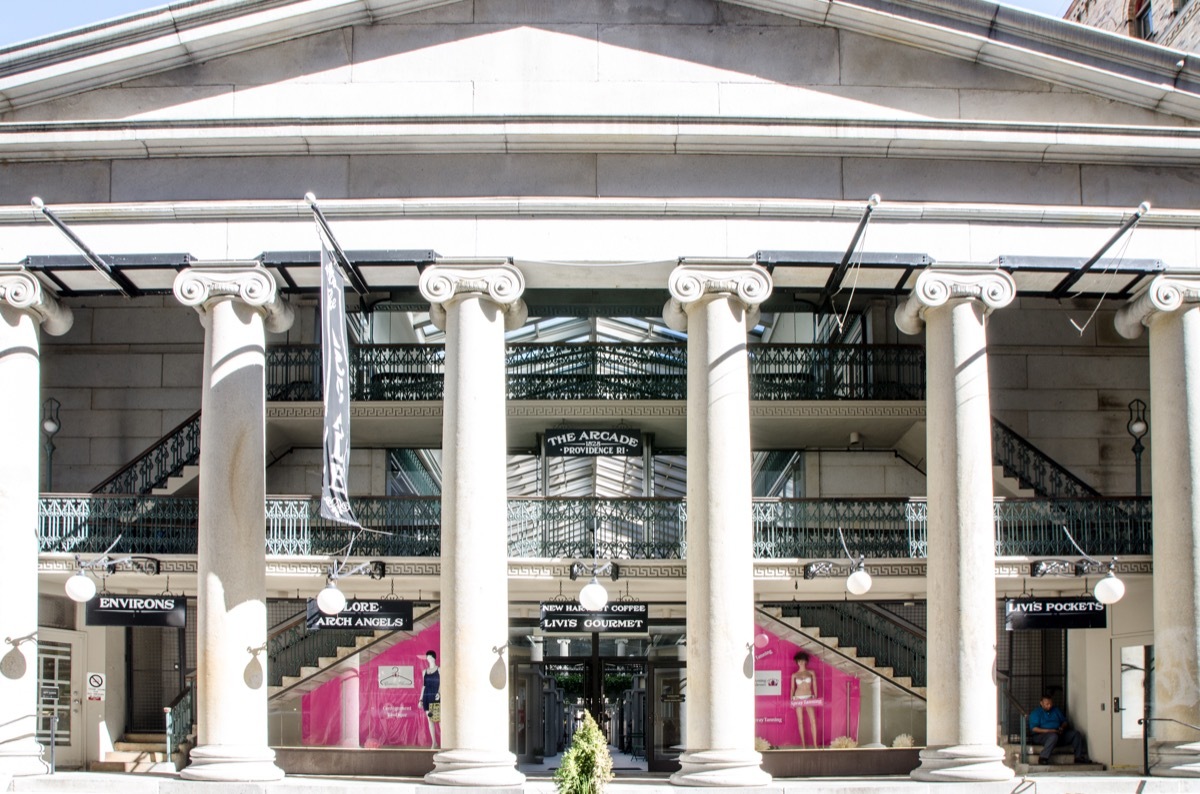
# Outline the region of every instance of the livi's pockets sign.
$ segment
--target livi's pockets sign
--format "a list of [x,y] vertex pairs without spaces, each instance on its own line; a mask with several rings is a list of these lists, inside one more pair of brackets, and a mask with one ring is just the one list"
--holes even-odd
[[1005,630],[1032,630],[1106,628],[1107,624],[1107,607],[1092,596],[1074,596],[1070,597],[1026,597],[1005,599]]

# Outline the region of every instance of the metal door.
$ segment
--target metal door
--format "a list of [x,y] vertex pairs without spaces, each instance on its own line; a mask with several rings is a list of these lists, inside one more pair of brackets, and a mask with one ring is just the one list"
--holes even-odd
[[[84,633],[56,629],[38,628],[38,677],[39,711],[37,739],[45,748],[44,758],[49,761],[50,757],[52,713],[58,716],[58,721],[55,736],[55,762],[57,768],[81,768],[85,757],[83,722],[84,674]],[[57,693],[57,698],[45,697],[52,692]]]
[[1146,715],[1145,708],[1147,704],[1146,696],[1152,668],[1148,663],[1152,658],[1152,634],[1139,634],[1126,637],[1115,637],[1112,641],[1112,694],[1111,698],[1112,736],[1112,768],[1141,769],[1144,761],[1143,744],[1143,726],[1138,722]]
[[646,758],[649,772],[673,772],[680,768],[678,759],[686,743],[686,668],[684,662],[650,662],[648,666],[648,685],[645,731]]

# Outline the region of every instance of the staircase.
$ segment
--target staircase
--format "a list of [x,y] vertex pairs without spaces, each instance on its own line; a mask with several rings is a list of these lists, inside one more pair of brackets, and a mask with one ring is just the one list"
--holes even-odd
[[121,740],[114,742],[112,751],[103,752],[101,760],[90,762],[88,771],[97,772],[112,772],[150,774],[172,774],[185,766],[190,744],[177,748],[169,756],[167,737],[165,733],[125,733]]
[[[175,494],[186,482],[180,482],[178,478],[183,478],[185,469],[192,467],[197,474],[200,450],[200,412],[198,411],[165,435],[104,481],[92,489],[93,494],[119,494],[123,495],[159,493],[165,489],[165,495]],[[176,478],[175,486],[171,482],[172,478]]]
[[[905,663],[901,661],[902,669],[896,669],[883,654],[876,656],[866,647],[860,647],[818,625],[816,620],[806,620],[799,616],[784,616],[785,608],[777,605],[757,610],[758,614],[771,620],[825,647],[852,664],[870,671],[894,686],[921,699],[926,700],[926,690],[924,678],[924,648],[921,649],[919,669],[904,669]],[[896,659],[901,659],[903,654],[895,654]],[[789,609],[793,606],[803,605],[786,605]]]
[[1021,755],[1021,747],[1017,744],[1006,744],[1002,746],[1005,752],[1005,763],[1013,768],[1019,774],[1036,776],[1063,774],[1071,775],[1086,772],[1104,771],[1106,767],[1099,763],[1076,763],[1071,746],[1059,746],[1053,751],[1049,764],[1039,764],[1039,756],[1042,749],[1040,745],[1027,745],[1023,759]]

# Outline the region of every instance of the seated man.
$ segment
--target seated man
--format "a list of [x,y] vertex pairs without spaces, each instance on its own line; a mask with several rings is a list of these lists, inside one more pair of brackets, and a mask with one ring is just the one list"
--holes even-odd
[[1069,742],[1072,746],[1076,763],[1090,763],[1087,752],[1085,739],[1079,732],[1068,728],[1068,723],[1062,711],[1054,705],[1052,694],[1044,693],[1040,701],[1040,706],[1034,709],[1029,716],[1029,726],[1031,730],[1030,743],[1043,745],[1039,758],[1039,764],[1049,764],[1053,750],[1060,742]]

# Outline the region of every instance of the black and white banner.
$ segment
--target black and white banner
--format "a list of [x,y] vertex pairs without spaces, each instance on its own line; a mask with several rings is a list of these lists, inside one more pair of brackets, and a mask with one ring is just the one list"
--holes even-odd
[[1092,596],[1075,596],[1071,597],[1032,597],[1010,598],[1005,600],[1005,627],[1007,631],[1022,630],[1073,629],[1102,628],[1107,627],[1107,607]]
[[131,626],[181,628],[186,625],[186,599],[181,596],[165,595],[145,596],[104,593],[86,602],[85,613],[85,623],[89,626]]
[[540,618],[539,627],[545,632],[568,633],[614,632],[619,633],[648,633],[648,604],[644,602],[620,601],[610,602],[599,611],[589,611],[577,601],[549,601],[540,603]]
[[321,289],[320,293],[324,421],[324,461],[320,515],[332,521],[358,527],[349,501],[348,480],[350,456],[350,418],[349,363],[346,328],[345,297],[345,281],[322,235],[321,242]]
[[336,615],[326,615],[320,611],[315,599],[308,599],[306,607],[306,629],[313,630],[336,628],[343,629],[400,630],[411,630],[413,626],[413,602],[408,600],[388,599],[349,599],[344,609]]
[[643,454],[642,432],[635,428],[615,428],[593,429],[569,428],[552,428],[545,431],[545,448],[547,457],[604,456],[614,456],[637,457]]

